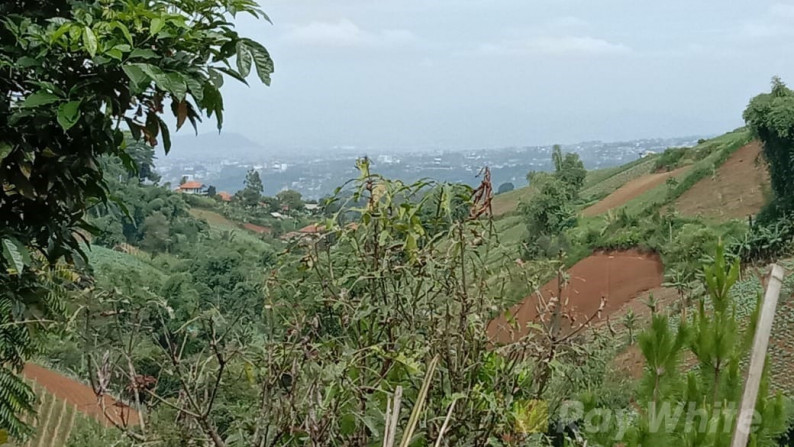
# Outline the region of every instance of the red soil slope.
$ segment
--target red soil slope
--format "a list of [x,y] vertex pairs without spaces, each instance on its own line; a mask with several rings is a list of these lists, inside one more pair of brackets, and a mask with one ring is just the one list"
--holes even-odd
[[715,175],[701,180],[680,197],[676,202],[675,207],[682,215],[691,216],[700,216],[720,219],[743,218],[749,215],[753,215],[760,211],[765,202],[763,190],[765,186],[769,184],[769,173],[761,156],[761,144],[756,141],[748,144],[738,150],[722,165],[718,168]]
[[34,364],[29,363],[24,366],[23,374],[27,379],[35,381],[57,397],[76,407],[77,411],[94,419],[107,426],[112,425],[110,421],[114,421],[118,424],[130,426],[139,424],[138,412],[108,396],[103,397],[106,411],[104,415],[100,402],[91,387],[50,370]]
[[633,199],[652,189],[662,184],[669,178],[678,175],[689,167],[682,167],[672,171],[666,172],[649,174],[630,181],[597,203],[583,210],[583,215],[587,217],[594,216],[604,213],[611,209],[617,208],[624,205]]
[[[626,251],[595,254],[579,262],[568,271],[569,281],[562,291],[563,302],[567,302],[566,309],[577,317],[577,321],[583,321],[598,310],[602,297],[606,298],[606,304],[601,318],[620,311],[624,305],[635,298],[641,293],[662,286],[664,267],[658,255],[641,253],[637,251]],[[498,343],[509,343],[518,339],[528,333],[527,324],[537,320],[538,316],[537,308],[539,296],[536,292],[510,310],[512,317],[518,325],[518,329],[512,328],[505,317],[501,316],[491,321],[487,330],[490,338]],[[541,287],[539,292],[545,300],[557,294],[558,284],[555,279]]]

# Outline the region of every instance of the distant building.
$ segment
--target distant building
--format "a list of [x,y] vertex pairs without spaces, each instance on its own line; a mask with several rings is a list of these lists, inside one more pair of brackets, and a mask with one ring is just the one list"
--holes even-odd
[[222,201],[226,202],[230,202],[232,199],[232,195],[229,193],[225,191],[221,191],[216,194]]
[[315,213],[319,211],[322,209],[321,205],[312,203],[305,203],[304,206],[305,210],[311,213]]
[[652,150],[647,150],[643,152],[640,155],[641,158],[644,158],[655,155],[658,153]]
[[200,182],[196,181],[188,181],[176,188],[177,192],[188,194],[201,195],[205,195],[206,193],[205,185]]

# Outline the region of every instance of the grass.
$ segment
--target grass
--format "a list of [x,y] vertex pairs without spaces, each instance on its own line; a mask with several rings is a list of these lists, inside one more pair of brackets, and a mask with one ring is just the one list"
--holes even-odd
[[[646,157],[618,166],[588,171],[580,196],[589,201],[600,199],[612,192],[627,182],[651,171],[655,157]],[[531,198],[533,191],[530,185],[494,196],[492,203],[494,216],[498,218],[504,216],[514,215],[522,202]]]
[[492,203],[493,215],[497,217],[508,215],[516,212],[517,211],[522,200],[531,197],[532,190],[528,185],[511,191],[494,196]]
[[233,228],[239,228],[239,225],[216,212],[207,209],[192,207],[189,212],[194,217],[206,220],[212,227]]
[[622,165],[608,168],[605,168],[589,171],[583,186],[583,191],[595,187],[612,178],[641,165],[644,165],[656,157],[646,157],[644,158],[638,158],[638,159]]
[[94,244],[88,252],[87,250],[90,265],[99,270],[105,266],[123,267],[127,270],[136,270],[159,279],[163,280],[163,273],[158,269],[149,263],[147,259],[149,255],[142,253],[138,255],[133,255],[113,250],[103,247]]
[[602,199],[630,181],[651,173],[653,167],[655,163],[655,157],[647,157],[625,165],[600,181],[592,183],[590,186],[585,185],[579,195],[587,202],[594,202]]
[[[687,155],[680,160],[678,167],[691,163],[691,168],[675,177],[678,182],[676,186],[672,188],[666,184],[661,185],[629,201],[624,207],[630,214],[638,215],[648,211],[662,207],[674,201],[698,182],[714,172],[736,151],[751,141],[751,137],[748,131],[744,129],[739,129],[707,141],[689,150]],[[708,155],[695,162],[693,157],[708,149]]]

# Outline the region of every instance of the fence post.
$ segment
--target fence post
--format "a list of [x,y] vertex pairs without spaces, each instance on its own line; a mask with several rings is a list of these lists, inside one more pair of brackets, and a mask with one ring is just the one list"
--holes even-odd
[[749,436],[765,362],[770,335],[784,275],[784,269],[776,264],[772,264],[770,277],[766,292],[763,299],[761,311],[754,337],[750,363],[739,413],[737,414],[734,434],[731,447],[746,447]]

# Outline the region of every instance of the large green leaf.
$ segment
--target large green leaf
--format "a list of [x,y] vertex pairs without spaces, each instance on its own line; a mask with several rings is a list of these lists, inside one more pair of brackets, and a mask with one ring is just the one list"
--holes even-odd
[[68,32],[73,25],[73,23],[69,22],[61,25],[50,37],[50,43],[54,43],[55,42],[66,33]]
[[190,76],[184,75],[184,80],[190,92],[194,97],[197,102],[200,102],[203,98],[203,89],[202,82]]
[[238,71],[242,77],[247,77],[250,72],[252,61],[252,56],[251,52],[247,46],[243,41],[237,43],[236,49],[237,51],[236,59]]
[[274,63],[269,53],[266,48],[257,42],[249,39],[243,39],[247,47],[250,51],[253,57],[254,66],[261,81],[265,84],[269,86],[271,82],[271,75],[274,71]]
[[0,163],[6,157],[10,154],[13,149],[13,146],[9,143],[4,141],[0,141]]
[[2,241],[2,252],[3,256],[10,265],[9,272],[19,274],[23,272],[25,267],[30,264],[30,257],[27,250],[18,240],[11,238],[4,238]]
[[93,57],[95,56],[98,48],[98,44],[96,36],[93,31],[89,27],[85,27],[82,34],[83,44],[87,52]]
[[164,147],[164,151],[167,156],[171,148],[171,143],[170,132],[168,127],[166,123],[158,116],[157,116],[160,132],[161,133]]
[[129,58],[151,59],[155,59],[159,57],[155,52],[150,49],[141,49],[137,48],[131,51]]
[[165,23],[163,19],[159,18],[155,18],[151,21],[150,30],[150,35],[154,36],[155,35],[159,33],[162,29]]
[[28,96],[25,100],[20,106],[26,108],[31,108],[49,104],[56,102],[60,100],[60,98],[54,94],[44,91],[38,91]]
[[187,93],[187,86],[184,79],[181,74],[175,72],[171,72],[166,74],[166,81],[165,90],[166,90],[173,95],[180,101],[184,100]]
[[64,103],[59,106],[58,111],[57,121],[66,132],[77,123],[81,115],[80,108],[81,101],[69,101],[71,102]]
[[141,91],[151,82],[151,78],[141,69],[140,64],[129,64],[121,66],[127,76],[132,82],[136,90]]
[[129,44],[133,46],[133,40],[129,30],[125,24],[121,22],[115,21],[111,22],[111,26],[120,30]]

